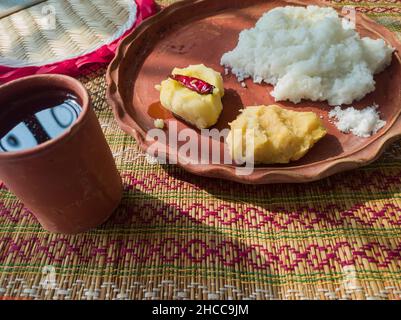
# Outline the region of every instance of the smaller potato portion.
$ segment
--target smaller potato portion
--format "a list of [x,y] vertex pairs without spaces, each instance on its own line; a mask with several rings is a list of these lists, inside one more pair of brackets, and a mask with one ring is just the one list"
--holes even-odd
[[318,141],[325,136],[327,132],[318,116],[312,112],[297,112],[284,109],[276,105],[268,106],[255,106],[244,109],[240,115],[230,124],[231,130],[226,140],[232,157],[236,162],[250,162],[253,150],[247,149],[253,146],[254,156],[253,162],[256,164],[284,164],[298,160],[304,156],[313,146]]
[[221,74],[212,69],[202,64],[198,65],[191,65],[184,69],[175,68],[172,72],[173,75],[180,75],[192,77],[200,79],[214,86],[213,94],[200,94],[185,87],[178,82],[170,78],[162,82],[159,88],[160,92],[160,99],[161,103],[164,107],[183,119],[201,129],[208,128],[216,124],[223,108],[221,99],[224,95],[224,91],[223,80]]

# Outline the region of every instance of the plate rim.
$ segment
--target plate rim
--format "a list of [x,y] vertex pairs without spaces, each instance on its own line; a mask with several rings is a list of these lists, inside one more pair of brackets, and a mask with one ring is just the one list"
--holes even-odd
[[[233,165],[221,164],[190,164],[176,152],[168,152],[164,155],[168,159],[173,156],[178,160],[177,164],[185,170],[196,175],[214,178],[220,178],[246,184],[300,183],[313,182],[337,173],[369,165],[380,157],[388,146],[401,137],[401,109],[395,116],[388,129],[367,145],[344,156],[299,166],[274,168],[256,167],[251,175],[245,176],[237,175],[235,171],[237,167]],[[145,140],[146,133],[143,129],[127,111],[120,93],[118,83],[120,72],[120,63],[129,49],[149,28],[157,23],[160,19],[164,19],[173,14],[178,10],[183,10],[196,4],[208,2],[212,0],[184,0],[175,3],[163,9],[155,15],[146,20],[120,43],[115,56],[108,68],[106,74],[106,80],[107,84],[106,95],[108,101],[111,106],[115,119],[122,130],[135,138],[140,148],[145,151],[152,144]],[[374,25],[375,29],[368,28],[381,36],[390,36],[395,50],[395,56],[401,62],[400,56],[401,44],[390,30],[361,13],[357,13],[358,18],[363,20],[358,24]],[[328,3],[318,0],[313,1],[297,0],[280,0],[289,4],[295,4],[305,6],[314,4],[326,7],[334,7]],[[301,172],[311,168],[315,170],[311,173]]]

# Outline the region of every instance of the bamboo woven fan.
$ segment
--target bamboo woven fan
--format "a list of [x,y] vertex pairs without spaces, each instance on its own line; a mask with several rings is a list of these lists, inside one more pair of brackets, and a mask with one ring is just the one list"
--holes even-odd
[[1,0],[0,7],[0,65],[15,68],[39,66],[55,63],[78,57],[95,51],[103,46],[111,43],[120,37],[136,23],[137,5],[134,0],[45,0]]

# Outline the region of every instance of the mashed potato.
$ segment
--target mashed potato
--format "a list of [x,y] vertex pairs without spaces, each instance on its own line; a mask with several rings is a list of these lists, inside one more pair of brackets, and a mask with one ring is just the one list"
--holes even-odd
[[175,68],[171,73],[175,75],[181,75],[194,77],[205,81],[215,87],[212,94],[202,95],[185,87],[176,81],[169,78],[161,83],[157,88],[160,92],[160,99],[161,103],[164,107],[188,122],[200,129],[208,128],[214,125],[218,120],[223,108],[221,99],[224,95],[224,89],[223,80],[221,74],[212,69],[201,64],[199,65],[191,65],[184,69]]
[[251,76],[256,83],[266,82],[275,86],[272,95],[278,101],[286,99],[298,104],[302,99],[308,99],[314,101],[327,101],[331,105],[351,104],[355,100],[360,100],[367,94],[375,90],[375,83],[373,75],[382,71],[391,63],[393,48],[388,45],[381,39],[360,38],[359,33],[345,25],[334,9],[315,6],[308,6],[307,8],[287,6],[274,9],[264,14],[253,29],[245,30],[240,33],[238,46],[234,50],[223,55],[221,64],[230,68],[240,81]]
[[298,160],[302,157],[311,149],[314,144],[326,135],[326,130],[323,126],[319,117],[314,112],[297,112],[284,109],[276,105],[262,106],[248,107],[230,124],[231,130],[226,140],[232,157],[235,161],[240,162],[244,161],[257,163],[270,164],[278,163],[283,164]]

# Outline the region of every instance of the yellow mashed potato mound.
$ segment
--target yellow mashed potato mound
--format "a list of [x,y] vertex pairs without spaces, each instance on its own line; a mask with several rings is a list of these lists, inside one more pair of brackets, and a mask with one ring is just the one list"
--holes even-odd
[[160,99],[161,103],[164,107],[183,119],[201,129],[208,128],[216,124],[223,108],[221,99],[224,95],[224,91],[223,80],[221,74],[212,69],[202,64],[198,65],[191,65],[184,69],[175,68],[171,74],[188,76],[197,78],[207,82],[215,87],[212,94],[202,95],[185,87],[178,82],[170,78],[162,82],[159,88],[160,92]]
[[313,146],[318,141],[325,136],[327,132],[318,116],[312,112],[297,112],[284,109],[276,105],[268,106],[255,106],[246,108],[230,125],[231,130],[227,138],[227,142],[232,158],[236,161],[250,161],[249,153],[251,154],[252,150],[247,150],[247,146],[251,148],[252,144],[251,140],[251,134],[254,138],[254,163],[269,164],[283,164],[298,160],[306,154]]

